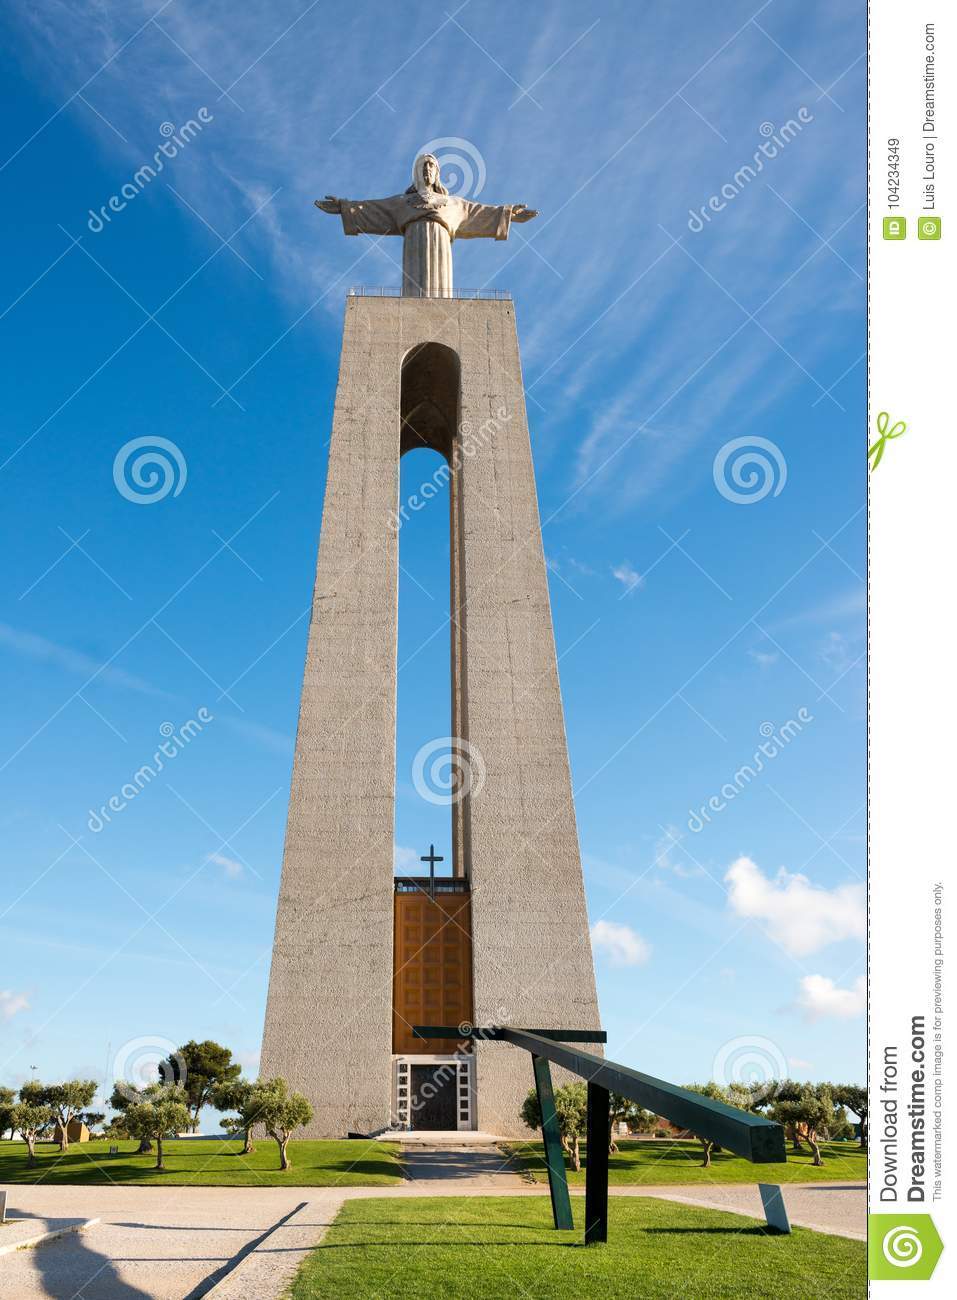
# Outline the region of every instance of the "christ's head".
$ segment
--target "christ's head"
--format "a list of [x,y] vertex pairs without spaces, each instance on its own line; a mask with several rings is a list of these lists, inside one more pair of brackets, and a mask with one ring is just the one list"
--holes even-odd
[[431,190],[441,194],[447,193],[440,180],[440,166],[436,157],[431,154],[422,154],[416,158],[413,170],[413,188],[423,191]]

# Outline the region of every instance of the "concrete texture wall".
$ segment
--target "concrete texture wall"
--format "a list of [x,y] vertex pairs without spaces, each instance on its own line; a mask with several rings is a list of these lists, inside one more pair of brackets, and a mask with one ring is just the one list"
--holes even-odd
[[[350,297],[347,306],[270,979],[261,1071],[281,1075],[311,1098],[316,1114],[309,1137],[383,1128],[390,1118],[397,545],[400,383],[403,358],[418,344],[437,341],[457,351],[461,364],[460,441],[453,486],[455,725],[481,761],[484,778],[458,811],[456,839],[472,882],[473,973],[476,1023],[510,1023],[533,1027],[596,1028],[599,1020],[513,303],[501,301]],[[498,1043],[477,1046],[478,1128],[503,1134],[524,1132],[516,1114],[532,1081],[528,1054]]]

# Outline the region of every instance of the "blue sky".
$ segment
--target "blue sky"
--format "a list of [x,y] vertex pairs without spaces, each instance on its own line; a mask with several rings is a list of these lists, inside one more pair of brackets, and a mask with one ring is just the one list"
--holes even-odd
[[[864,806],[864,5],[807,4],[635,5],[353,4],[36,3],[11,6],[3,58],[10,105],[0,125],[5,259],[0,323],[5,360],[0,658],[8,684],[3,719],[1,1081],[78,1073],[103,1077],[162,1043],[210,1036],[230,1044],[251,1071],[258,1056],[345,289],[398,282],[398,241],[349,240],[311,205],[323,193],[369,198],[404,188],[416,150],[438,138],[469,159],[471,193],[487,202],[526,202],[542,213],[503,244],[478,240],[455,249],[459,285],[510,288],[516,303],[601,1003],[612,1056],[677,1081],[781,1064],[798,1077],[863,1078]],[[449,731],[447,689],[447,514],[440,498],[402,531],[397,836],[399,864],[449,841],[446,814],[415,795],[409,767],[420,745]],[[159,437],[175,443],[187,470],[179,491],[145,506],[116,490],[113,458],[131,439]],[[714,458],[731,440],[770,441],[775,489],[747,504],[716,488]],[[87,822],[159,748],[202,709],[212,715],[130,804],[96,833]],[[789,744],[697,831],[688,823],[786,722],[808,717]],[[89,219],[190,119],[203,127],[97,231]],[[801,126],[752,178],[740,171],[789,119]],[[404,492],[436,467],[424,451],[403,460]]]

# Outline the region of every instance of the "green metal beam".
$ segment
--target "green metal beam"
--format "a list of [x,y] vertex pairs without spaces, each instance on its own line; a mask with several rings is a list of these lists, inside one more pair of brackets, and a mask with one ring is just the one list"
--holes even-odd
[[[451,1039],[464,1040],[470,1038],[489,1041],[505,1041],[505,1028],[497,1026],[481,1027],[469,1027],[468,1032],[463,1032],[463,1027],[435,1026],[412,1026],[413,1036],[425,1039]],[[583,1042],[603,1044],[607,1042],[607,1032],[602,1030],[543,1029],[536,1028],[522,1030],[552,1041],[565,1042]]]
[[783,1128],[776,1123],[575,1048],[569,1047],[526,1029],[503,1027],[499,1031],[499,1039],[525,1049],[575,1073],[605,1090],[623,1095],[656,1114],[755,1163],[785,1162],[786,1158]]
[[560,1131],[555,1106],[554,1095],[549,1062],[540,1056],[532,1055],[532,1061],[537,1095],[541,1117],[543,1139],[554,1224],[556,1229],[569,1230],[574,1227],[564,1162]]
[[610,1097],[606,1089],[589,1080],[587,1087],[586,1136],[585,1241],[586,1245],[606,1243],[608,1235],[608,1182],[610,1135]]

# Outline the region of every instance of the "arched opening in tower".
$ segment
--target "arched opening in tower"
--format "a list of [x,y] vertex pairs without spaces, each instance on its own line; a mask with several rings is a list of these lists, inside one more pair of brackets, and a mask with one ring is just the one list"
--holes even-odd
[[[404,1127],[439,1129],[467,1128],[471,1119],[469,1062],[451,1059],[454,1042],[414,1039],[412,1024],[458,1025],[472,1015],[472,965],[463,750],[466,726],[462,713],[464,658],[464,623],[458,597],[461,585],[458,509],[461,487],[458,448],[460,399],[459,356],[452,350],[435,342],[415,347],[403,361],[400,406],[399,589],[396,758],[397,766],[393,1029],[395,1111]],[[441,859],[430,864],[420,860],[427,853]]]
[[397,689],[397,844],[406,849],[405,832],[424,848],[420,854],[401,853],[399,864],[420,870],[418,859],[432,843],[443,859],[439,872],[466,879],[469,873],[469,772],[465,681],[466,667],[461,534],[460,365],[456,351],[432,341],[411,349],[402,363],[400,411],[399,588],[399,639]]

